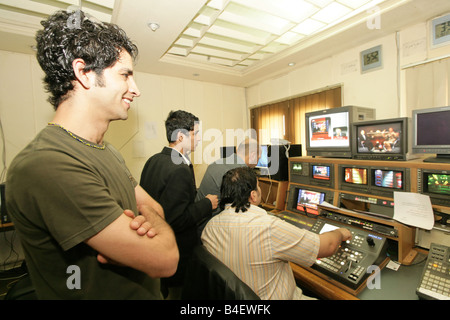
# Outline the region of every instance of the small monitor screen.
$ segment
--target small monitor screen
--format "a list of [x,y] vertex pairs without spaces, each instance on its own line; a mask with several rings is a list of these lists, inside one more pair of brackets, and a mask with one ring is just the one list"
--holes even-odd
[[324,180],[330,180],[330,166],[313,165],[312,167],[313,169],[312,177],[315,179]]
[[403,187],[403,175],[401,171],[387,170],[380,169],[376,169],[375,171],[374,169],[374,177],[373,184],[378,187],[388,188],[393,189],[402,189]]
[[344,181],[351,184],[363,185],[367,185],[367,169],[365,168],[351,168],[347,167],[345,168],[344,169]]
[[294,163],[292,167],[292,173],[295,174],[302,174],[303,172],[303,164],[301,163]]
[[321,192],[319,192],[308,190],[302,189],[298,189],[299,193],[298,192],[298,197],[296,209],[303,212],[309,213],[314,215],[318,215],[318,204],[322,203],[324,200],[325,194]]
[[330,113],[325,116],[323,115],[314,116],[310,118],[309,128],[310,132],[310,147],[349,147],[349,116],[348,112],[341,112],[339,113]]
[[402,122],[389,122],[368,125],[357,125],[357,153],[402,153],[402,144],[404,140],[402,129]]
[[268,146],[266,145],[261,145],[261,157],[260,157],[256,166],[256,167],[263,168],[268,168],[269,164],[268,150]]
[[426,180],[428,192],[437,194],[450,195],[450,174],[428,174],[427,176],[427,180]]

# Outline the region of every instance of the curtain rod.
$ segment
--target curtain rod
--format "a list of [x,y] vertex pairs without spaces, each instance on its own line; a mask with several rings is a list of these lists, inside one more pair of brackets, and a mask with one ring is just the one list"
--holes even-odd
[[443,60],[449,58],[450,58],[450,55],[447,55],[443,56],[431,59],[426,60],[419,62],[406,65],[401,67],[402,70],[405,69],[421,65],[434,62],[436,61]]

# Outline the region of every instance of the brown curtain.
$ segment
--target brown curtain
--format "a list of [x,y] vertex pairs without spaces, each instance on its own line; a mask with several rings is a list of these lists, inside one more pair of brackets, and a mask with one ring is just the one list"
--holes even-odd
[[341,86],[334,88],[302,96],[281,102],[255,108],[251,110],[252,128],[256,130],[258,141],[262,144],[269,144],[271,138],[278,138],[285,139],[294,144],[305,144],[302,140],[305,131],[304,129],[305,113],[313,111],[338,107],[342,106],[341,91]]
[[285,101],[256,108],[251,110],[252,127],[256,132],[258,141],[262,144],[269,144],[271,139],[271,138],[286,139],[286,120],[288,116],[288,101]]

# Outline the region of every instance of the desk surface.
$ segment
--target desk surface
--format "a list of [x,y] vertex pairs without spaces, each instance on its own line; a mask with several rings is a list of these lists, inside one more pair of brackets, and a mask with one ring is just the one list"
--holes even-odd
[[[364,288],[356,297],[346,292],[327,281],[319,278],[313,274],[309,274],[307,270],[296,265],[293,265],[293,271],[298,283],[299,287],[305,286],[311,291],[319,296],[323,296],[327,299],[343,299],[347,300],[351,299],[370,300],[419,300],[416,292],[426,259],[427,255],[419,252],[412,265],[407,266],[403,265],[396,271],[384,267],[381,271],[379,281],[375,280],[369,282],[375,287],[372,289]],[[377,286],[379,283],[379,289]]]
[[380,285],[379,289],[375,288],[373,289],[365,288],[357,297],[362,300],[418,300],[419,298],[415,292],[420,280],[427,256],[423,254],[419,254],[414,261],[412,265],[407,266],[403,265],[396,271],[386,268],[386,267],[381,270]]

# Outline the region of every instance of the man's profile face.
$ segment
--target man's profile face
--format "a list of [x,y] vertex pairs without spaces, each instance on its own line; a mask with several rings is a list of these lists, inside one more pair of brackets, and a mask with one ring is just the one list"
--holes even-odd
[[109,121],[116,120],[126,120],[128,117],[128,111],[134,98],[140,96],[139,90],[135,82],[133,74],[133,62],[129,53],[124,50],[120,53],[119,60],[112,66],[104,69],[102,74],[99,75],[92,71],[95,75],[95,81],[91,89],[91,96],[96,106],[96,111],[103,114],[100,115]]

